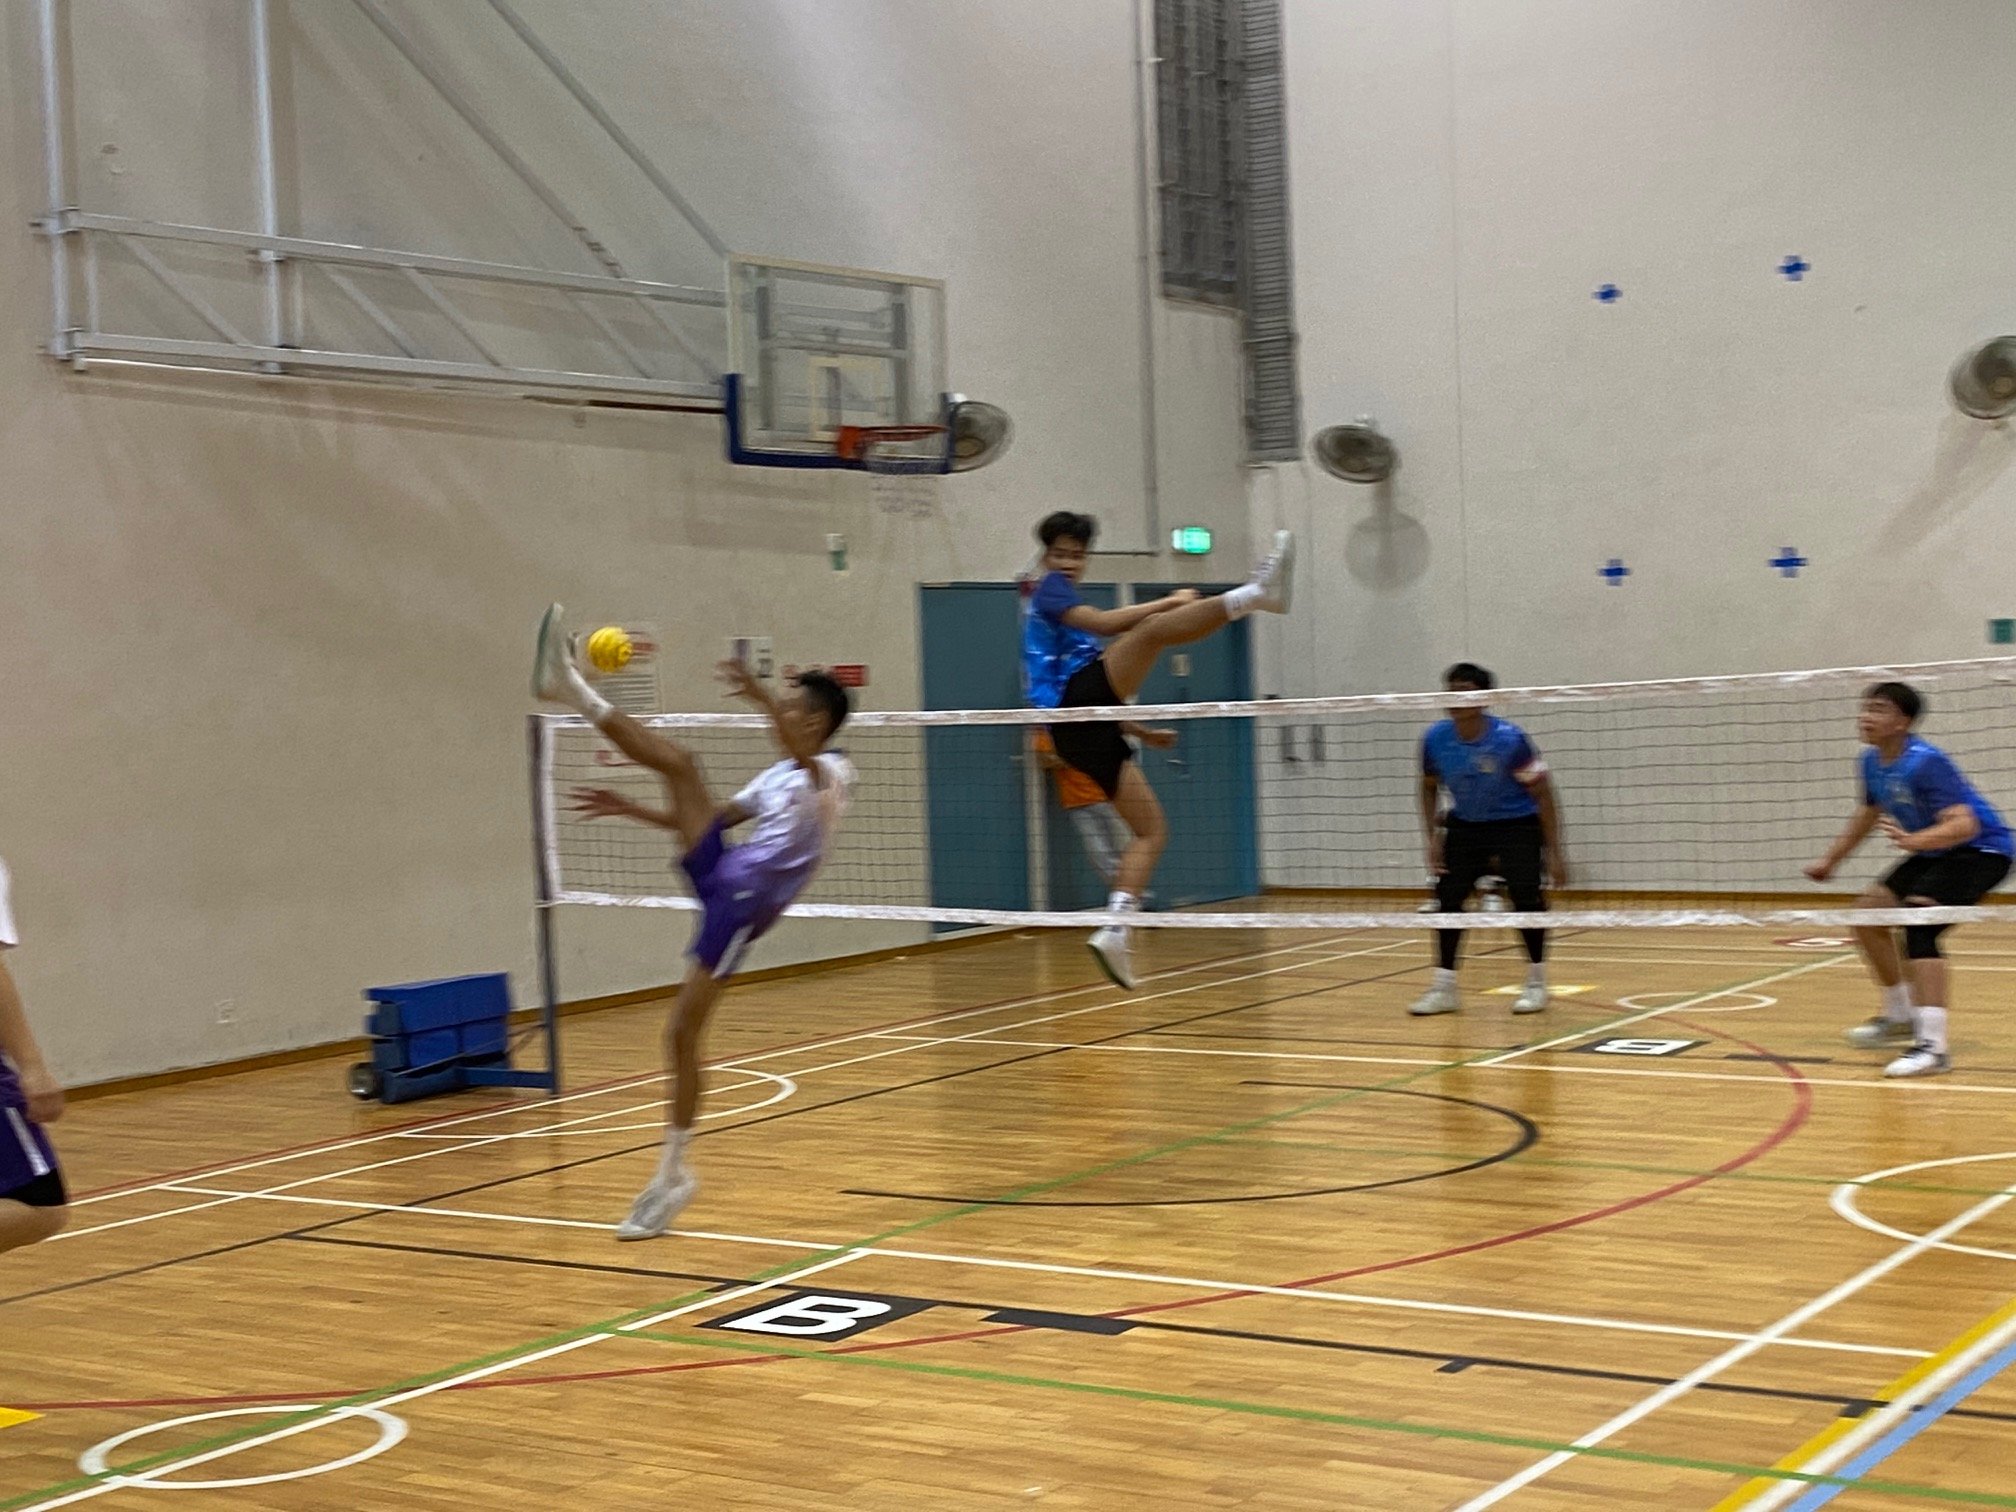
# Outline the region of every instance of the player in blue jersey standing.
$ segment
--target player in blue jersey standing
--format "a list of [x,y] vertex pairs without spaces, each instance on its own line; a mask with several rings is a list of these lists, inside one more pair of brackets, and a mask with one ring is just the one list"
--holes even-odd
[[[1547,766],[1523,729],[1480,706],[1457,707],[1424,734],[1421,750],[1420,810],[1426,838],[1428,870],[1437,880],[1437,901],[1443,913],[1461,912],[1482,877],[1502,875],[1517,912],[1546,911],[1545,879],[1564,886],[1567,874],[1558,813]],[[1463,930],[1437,930],[1438,964],[1432,986],[1409,1010],[1418,1017],[1447,1013],[1461,1008],[1456,970]],[[1545,968],[1546,932],[1536,928],[1521,931],[1530,964],[1527,980],[1512,1008],[1518,1014],[1540,1012],[1549,1002]],[[1449,668],[1444,687],[1451,693],[1480,693],[1496,686],[1492,673],[1468,661]],[[1441,798],[1446,790],[1450,801],[1445,813]]]
[[[1913,732],[1926,704],[1909,684],[1884,681],[1865,691],[1857,723],[1864,747],[1859,766],[1860,805],[1826,856],[1804,870],[1812,880],[1825,882],[1872,831],[1878,828],[1905,857],[1857,900],[1862,907],[1935,906],[1966,907],[1980,902],[2011,871],[2012,833],[1998,812],[1967,780],[1945,752]],[[1948,1040],[1949,972],[1938,943],[1948,924],[1907,926],[1903,932],[1909,980],[1900,961],[1894,931],[1877,925],[1854,929],[1860,951],[1882,995],[1882,1012],[1847,1032],[1850,1043],[1862,1048],[1902,1047],[1904,1051],[1885,1067],[1887,1077],[1911,1077],[1943,1073],[1951,1068]]]

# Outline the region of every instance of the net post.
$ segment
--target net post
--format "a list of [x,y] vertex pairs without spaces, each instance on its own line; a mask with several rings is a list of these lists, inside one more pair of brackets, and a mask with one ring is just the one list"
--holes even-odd
[[541,1020],[547,1055],[548,1092],[557,1097],[562,1088],[562,1065],[558,1025],[559,1007],[554,929],[555,895],[553,867],[553,821],[549,778],[551,738],[548,722],[536,713],[528,717],[528,746],[534,846],[535,908],[535,955],[541,1001]]

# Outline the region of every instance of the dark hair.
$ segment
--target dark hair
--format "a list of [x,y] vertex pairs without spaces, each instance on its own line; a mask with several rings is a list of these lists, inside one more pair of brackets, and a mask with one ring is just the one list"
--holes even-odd
[[1443,679],[1445,687],[1457,683],[1464,683],[1481,690],[1493,689],[1496,685],[1495,677],[1490,671],[1474,663],[1465,661],[1455,664],[1446,671]]
[[1061,539],[1078,540],[1089,548],[1097,535],[1097,522],[1092,516],[1060,509],[1046,516],[1037,527],[1036,535],[1047,550]]
[[826,717],[825,739],[830,739],[842,726],[851,712],[852,702],[848,691],[828,673],[818,670],[809,670],[798,674],[796,684],[808,697],[813,706]]
[[1925,710],[1925,701],[1920,693],[1908,684],[1893,681],[1874,684],[1866,689],[1863,696],[1865,701],[1878,700],[1888,702],[1906,718],[1909,723],[1914,724],[1919,720]]

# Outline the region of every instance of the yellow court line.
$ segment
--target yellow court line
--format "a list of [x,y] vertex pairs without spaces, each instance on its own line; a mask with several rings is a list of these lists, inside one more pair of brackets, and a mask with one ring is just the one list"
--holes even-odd
[[35,1413],[0,1407],[0,1430],[38,1419],[40,1415]]
[[[1872,1396],[1872,1413],[1891,1403],[2003,1325],[2016,1318],[2016,1301],[2012,1301],[1883,1387]],[[1772,1467],[1774,1471],[1800,1471],[1813,1458],[1867,1421],[1868,1414],[1853,1418],[1841,1417]],[[1750,1481],[1712,1508],[1709,1512],[1736,1512],[1762,1493],[1784,1489],[1784,1481],[1760,1478]]]

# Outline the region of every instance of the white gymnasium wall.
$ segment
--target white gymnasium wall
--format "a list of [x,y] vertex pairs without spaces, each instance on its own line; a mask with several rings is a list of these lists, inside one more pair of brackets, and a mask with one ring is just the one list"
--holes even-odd
[[[1384,493],[1289,468],[1254,488],[1256,523],[1285,518],[1308,542],[1298,616],[1263,645],[1263,683],[1287,695],[1425,688],[1458,656],[1481,660],[1513,685],[1986,656],[1986,619],[2016,613],[2007,567],[2016,538],[2016,432],[1958,417],[1944,396],[1947,367],[1971,343],[2016,327],[2016,201],[1981,108],[2016,70],[2016,7],[1981,0],[1288,0],[1287,53],[1298,314],[1307,430],[1373,413],[1404,452],[1400,473]],[[1844,724],[1828,747],[1845,805],[1853,734]],[[1795,581],[1766,565],[1787,544],[1812,560]],[[1597,572],[1615,557],[1633,574],[1614,589]],[[1812,265],[1796,284],[1776,271],[1794,253]]]
[[[667,627],[672,706],[716,707],[705,673],[731,633],[771,634],[780,660],[868,662],[867,708],[916,704],[915,584],[1009,578],[1028,560],[1032,521],[1065,504],[1098,512],[1114,545],[1145,544],[1131,6],[1119,0],[969,0],[958,8],[871,0],[519,0],[521,10],[738,249],[948,278],[954,384],[1013,412],[1018,441],[996,469],[949,484],[943,517],[917,524],[877,513],[861,480],[729,469],[714,417],[578,413],[510,401],[221,380],[75,377],[37,354],[48,307],[45,251],[24,228],[41,208],[31,5],[5,7],[0,122],[0,454],[7,458],[0,639],[10,650],[0,754],[0,852],[13,867],[26,945],[14,960],[50,1055],[73,1083],[278,1049],[354,1034],[365,985],[502,966],[530,989],[529,866],[522,724],[528,631],[544,602]],[[596,270],[349,5],[283,3],[286,225],[307,235]],[[237,0],[77,0],[77,199],[91,210],[249,226],[249,77]],[[483,7],[387,1],[641,277],[717,282],[698,246]],[[1155,313],[1162,518],[1215,526],[1224,545],[1201,569],[1216,578],[1244,567],[1247,511],[1240,473],[1238,328],[1222,316],[1160,304]],[[563,915],[563,986],[578,997],[661,983],[677,974],[686,921]],[[757,965],[918,938],[890,928],[805,924],[781,930]],[[850,571],[828,569],[827,532],[849,537]]]

